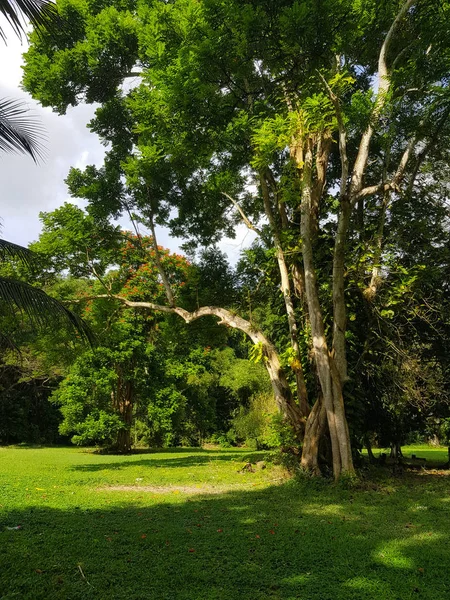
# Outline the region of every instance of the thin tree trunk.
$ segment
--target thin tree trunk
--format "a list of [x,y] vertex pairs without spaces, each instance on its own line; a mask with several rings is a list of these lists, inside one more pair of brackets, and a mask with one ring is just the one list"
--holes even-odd
[[383,245],[384,228],[385,224],[387,210],[391,194],[390,191],[385,191],[384,194],[380,213],[380,217],[377,234],[376,235],[374,253],[373,263],[371,279],[368,287],[363,292],[365,298],[369,301],[373,301],[381,282],[381,260]]
[[371,442],[368,434],[367,433],[364,437],[364,443],[366,447],[368,455],[369,461],[370,463],[374,464],[378,461],[373,453]]
[[341,201],[341,209],[339,214],[334,253],[333,263],[333,348],[335,356],[335,360],[340,379],[343,385],[347,380],[347,367],[345,335],[346,329],[345,283],[345,254],[348,230],[350,221],[351,207],[347,199],[343,198]]
[[268,186],[264,174],[260,178],[265,210],[266,215],[268,218],[272,233],[281,280],[281,288],[286,310],[292,348],[294,353],[294,359],[291,365],[295,374],[296,379],[298,399],[301,411],[304,416],[308,415],[310,411],[306,385],[301,360],[301,355],[298,340],[298,330],[294,307],[291,296],[291,286],[288,269],[285,258],[277,225],[273,213],[270,199]]

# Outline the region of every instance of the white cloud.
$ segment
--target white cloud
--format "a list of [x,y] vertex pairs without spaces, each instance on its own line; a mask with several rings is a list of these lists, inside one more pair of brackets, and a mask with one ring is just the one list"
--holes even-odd
[[45,131],[45,160],[40,164],[35,164],[30,157],[24,155],[1,153],[0,158],[0,172],[2,183],[2,190],[0,202],[0,214],[3,226],[2,235],[11,241],[25,245],[37,238],[40,232],[39,211],[52,211],[69,199],[64,181],[71,166],[77,164],[85,166],[88,160],[92,164],[101,164],[105,150],[96,137],[86,129],[86,125],[93,115],[94,107],[85,105],[69,109],[66,116],[59,116],[31,99],[29,95],[19,89],[21,74],[22,53],[27,49],[15,36],[9,36],[8,45],[0,45],[0,97],[24,100],[30,109],[30,117],[40,120]]

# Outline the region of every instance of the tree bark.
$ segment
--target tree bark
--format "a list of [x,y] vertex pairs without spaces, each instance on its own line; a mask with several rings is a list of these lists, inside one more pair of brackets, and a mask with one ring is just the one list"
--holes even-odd
[[346,347],[345,339],[346,325],[345,286],[345,255],[347,238],[350,220],[351,208],[349,201],[345,197],[341,199],[341,209],[339,214],[333,261],[333,347],[337,369],[342,383],[347,382],[347,370]]
[[301,230],[303,261],[305,274],[305,289],[318,376],[322,392],[330,434],[332,449],[333,471],[336,480],[343,473],[353,473],[354,469],[351,455],[348,428],[345,416],[342,394],[342,387],[337,368],[334,364],[334,359],[330,356],[326,340],[324,323],[318,293],[316,275],[313,258],[313,235],[311,219],[312,201],[312,190],[313,138],[309,137],[306,141],[306,146],[304,157],[302,181],[303,185],[301,208]]
[[319,456],[319,450],[320,442],[325,431],[326,423],[326,410],[321,398],[319,398],[314,405],[308,418],[306,424],[301,460],[301,467],[305,470],[315,475],[320,475]]
[[133,385],[131,381],[125,380],[122,368],[116,364],[117,382],[116,390],[113,390],[112,397],[115,408],[120,415],[124,425],[118,432],[115,448],[120,454],[126,454],[130,452],[132,447],[131,434],[131,429],[133,413]]
[[290,335],[291,344],[294,354],[294,359],[291,366],[295,374],[299,405],[302,413],[305,417],[309,415],[310,410],[306,385],[301,360],[301,355],[298,340],[298,330],[294,307],[291,296],[291,285],[287,266],[278,228],[273,213],[270,199],[268,186],[264,174],[260,178],[266,216],[268,217],[274,243],[281,281],[281,290],[285,305]]

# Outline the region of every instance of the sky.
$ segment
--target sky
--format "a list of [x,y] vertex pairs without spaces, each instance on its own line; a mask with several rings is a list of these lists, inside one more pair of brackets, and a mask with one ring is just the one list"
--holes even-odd
[[[35,164],[31,158],[22,154],[0,153],[0,168],[1,184],[0,201],[1,237],[9,241],[25,246],[38,238],[41,228],[39,213],[52,211],[67,201],[83,206],[83,202],[70,198],[64,181],[71,167],[83,168],[89,164],[101,165],[105,150],[95,135],[90,133],[86,126],[95,111],[93,106],[83,105],[73,108],[69,108],[64,116],[57,115],[49,108],[43,108],[26,93],[20,89],[22,54],[27,48],[26,41],[21,42],[5,25],[7,36],[7,46],[0,40],[0,98],[23,100],[29,108],[29,117],[40,121],[45,131],[45,159],[39,164]],[[236,240],[223,239],[219,246],[228,256],[230,262],[235,265],[242,249],[248,246],[254,239],[254,233],[247,230],[243,224],[237,228]],[[157,234],[159,243],[177,253],[182,240],[170,237],[167,230],[159,228]],[[127,229],[131,228],[130,223],[126,221],[121,224]]]

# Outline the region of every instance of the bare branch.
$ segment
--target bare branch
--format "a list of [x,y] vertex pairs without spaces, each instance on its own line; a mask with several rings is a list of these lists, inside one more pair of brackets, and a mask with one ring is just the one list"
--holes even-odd
[[324,84],[334,108],[338,124],[339,138],[339,148],[341,164],[341,171],[340,194],[341,199],[345,196],[346,192],[349,169],[349,164],[347,152],[347,136],[339,99],[333,91],[326,80],[320,72],[318,71],[319,76]]
[[364,188],[354,196],[352,198],[352,206],[354,206],[359,199],[368,196],[378,194],[378,193],[387,191],[392,189],[392,181],[388,182],[385,182]]
[[287,214],[286,209],[285,203],[281,201],[275,178],[270,168],[267,168],[265,174],[267,178],[267,181],[271,189],[274,196],[280,217],[281,223],[282,228],[289,228],[289,222]]
[[88,249],[86,249],[86,257],[87,263],[91,271],[91,272],[94,276],[99,282],[104,289],[109,293],[110,289],[106,284],[103,279],[98,273],[93,262],[90,258]]
[[281,365],[277,351],[268,338],[248,321],[228,310],[220,307],[210,306],[205,306],[191,312],[179,307],[161,305],[150,302],[133,301],[116,294],[105,294],[101,295],[82,297],[78,302],[96,299],[105,299],[116,300],[131,308],[138,308],[179,315],[186,323],[190,323],[204,316],[214,316],[218,318],[220,324],[240,330],[249,336],[253,343],[261,346],[265,359],[264,363],[269,375],[277,404],[280,410],[291,423],[298,435],[303,428],[305,415],[301,411],[298,405],[294,402],[290,388]]
[[247,228],[253,231],[259,235],[261,237],[262,237],[262,233],[260,229],[255,226],[248,218],[236,200],[235,200],[228,194],[224,192],[221,193],[230,200],[241,216],[241,217]]
[[265,211],[266,215],[268,219],[274,243],[275,251],[280,274],[281,283],[280,287],[285,303],[292,348],[295,354],[295,362],[296,366],[294,370],[296,375],[297,391],[300,405],[303,415],[309,415],[309,408],[307,396],[307,390],[301,363],[301,357],[298,339],[298,328],[295,314],[295,310],[291,296],[291,286],[288,269],[278,227],[273,213],[269,190],[265,174],[261,173],[260,179]]
[[372,186],[368,186],[362,189],[352,197],[351,205],[354,206],[359,199],[368,196],[374,195],[382,192],[395,191],[399,191],[399,185],[403,179],[407,164],[417,141],[414,136],[409,142],[401,158],[395,174],[391,180],[387,182],[382,182]]
[[412,5],[417,0],[407,0],[403,5],[393,22],[385,38],[380,51],[378,63],[378,91],[377,96],[369,124],[363,134],[360,143],[356,160],[355,160],[350,187],[350,195],[353,199],[354,195],[359,193],[362,187],[363,177],[367,162],[370,142],[374,131],[374,126],[378,119],[385,104],[390,85],[389,71],[387,65],[387,54],[391,43],[398,25]]
[[153,213],[151,211],[149,217],[149,222],[152,235],[152,243],[155,254],[155,263],[162,280],[168,302],[171,307],[175,307],[175,300],[168,277],[162,264],[159,248],[158,247],[155,229],[153,217]]

